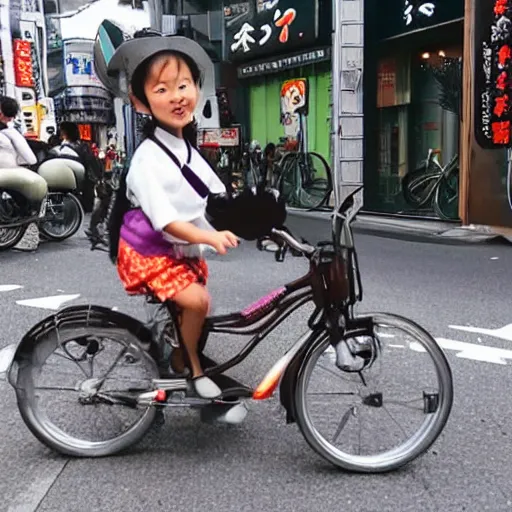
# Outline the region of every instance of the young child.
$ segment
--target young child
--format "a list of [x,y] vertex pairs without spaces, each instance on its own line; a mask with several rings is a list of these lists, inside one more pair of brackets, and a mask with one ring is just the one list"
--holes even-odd
[[197,346],[210,305],[210,297],[206,288],[208,269],[202,255],[201,245],[209,245],[222,255],[239,244],[237,237],[229,231],[219,232],[211,227],[205,218],[207,196],[199,193],[192,183],[198,179],[213,194],[225,192],[224,185],[196,149],[195,128],[193,116],[198,101],[201,78],[199,68],[189,55],[177,51],[161,50],[139,63],[129,78],[131,100],[137,111],[152,115],[152,124],[147,137],[135,151],[126,178],[126,196],[134,209],[124,214],[118,246],[113,248],[117,253],[117,268],[121,280],[128,294],[152,293],[162,301],[173,301],[182,311],[181,333],[184,347],[187,352],[194,389],[201,398],[213,399],[221,395],[221,390],[214,382],[203,374],[197,351]]

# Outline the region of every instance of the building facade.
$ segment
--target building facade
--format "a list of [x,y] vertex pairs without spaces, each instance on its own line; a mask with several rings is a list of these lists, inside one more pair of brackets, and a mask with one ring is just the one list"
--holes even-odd
[[[459,159],[461,124],[464,6],[464,0],[437,1],[417,0],[365,0],[365,103],[366,143],[364,178],[365,186],[365,209],[376,212],[431,217],[441,216],[455,220],[459,218],[458,177],[456,171],[444,180],[439,177],[447,166],[456,166]],[[430,150],[432,161],[425,165]]]
[[[309,150],[318,152],[330,161],[331,85],[331,2],[320,0],[291,0],[267,1],[256,0],[241,2],[224,2],[224,58],[236,73],[236,77],[231,74],[229,87],[236,97],[235,114],[246,128],[244,138],[248,140],[256,140],[261,144],[285,142],[293,145],[301,130],[305,132]],[[302,124],[296,113],[297,105],[305,107]]]
[[54,104],[49,92],[49,76],[46,57],[47,37],[43,0],[0,0],[0,93],[15,97],[21,105],[21,113],[18,122],[25,136],[36,139],[47,140],[56,130]]

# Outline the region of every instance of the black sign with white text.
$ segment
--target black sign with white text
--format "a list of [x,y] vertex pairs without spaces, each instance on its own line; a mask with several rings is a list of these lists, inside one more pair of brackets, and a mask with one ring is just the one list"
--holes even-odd
[[284,54],[306,48],[314,47],[317,42],[319,30],[318,17],[318,0],[253,0],[242,2],[232,2],[224,7],[225,38],[226,58],[233,62],[244,62],[276,54]]
[[464,17],[464,0],[376,0],[373,5],[375,10],[373,14],[368,13],[367,15],[377,16],[378,21],[378,38],[382,39],[408,33],[417,30],[432,27]]
[[238,77],[242,79],[265,74],[277,73],[283,70],[296,68],[301,66],[330,60],[331,56],[331,47],[325,47],[288,55],[284,57],[265,60],[239,66],[237,70]]

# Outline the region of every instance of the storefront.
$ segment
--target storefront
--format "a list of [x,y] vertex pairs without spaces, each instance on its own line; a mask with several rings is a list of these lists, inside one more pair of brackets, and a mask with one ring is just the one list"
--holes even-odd
[[385,2],[367,0],[365,11],[365,166],[364,170],[365,192],[365,210],[384,213],[412,215],[457,220],[459,215],[459,177],[458,168],[460,137],[460,116],[462,100],[462,65],[464,30],[464,0],[389,0]]
[[[331,111],[330,102],[331,66],[330,62],[331,2],[320,0],[292,0],[268,1],[255,0],[224,5],[225,38],[225,59],[236,66],[239,94],[244,93],[246,110],[234,106],[235,117],[249,127],[243,138],[247,140],[256,140],[263,146],[271,142],[276,144],[285,140],[292,145],[297,138],[301,129],[305,132],[309,150],[318,152],[330,161],[330,125]],[[302,128],[298,112],[305,105]]]

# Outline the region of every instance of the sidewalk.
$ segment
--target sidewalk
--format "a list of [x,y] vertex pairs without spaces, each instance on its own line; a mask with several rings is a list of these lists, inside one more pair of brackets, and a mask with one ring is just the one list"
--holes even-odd
[[[431,243],[438,243],[455,245],[493,243],[512,243],[512,238],[507,237],[493,233],[484,227],[467,226],[463,227],[456,223],[418,219],[390,217],[392,216],[368,214],[363,213],[358,215],[353,224],[354,232],[388,238]],[[306,223],[309,229],[315,229],[315,225],[322,224],[320,231],[330,230],[331,212],[310,212],[293,208],[288,208],[288,221],[291,229],[300,227]]]

